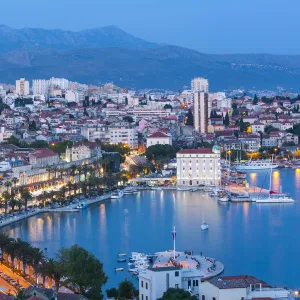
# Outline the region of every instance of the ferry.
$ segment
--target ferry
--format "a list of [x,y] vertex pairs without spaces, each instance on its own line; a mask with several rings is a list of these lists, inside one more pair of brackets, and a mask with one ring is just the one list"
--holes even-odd
[[278,168],[278,164],[274,163],[269,160],[257,160],[255,161],[250,159],[248,162],[244,163],[238,164],[235,166],[238,171],[245,170],[259,170],[270,169],[271,166],[273,168],[271,169]]
[[79,203],[76,207],[76,209],[85,209],[87,206],[87,204],[83,202]]

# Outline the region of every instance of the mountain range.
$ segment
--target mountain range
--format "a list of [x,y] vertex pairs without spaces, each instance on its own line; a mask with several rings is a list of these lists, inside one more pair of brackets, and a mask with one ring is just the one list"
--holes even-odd
[[208,77],[210,84],[210,90],[214,91],[228,89],[276,89],[279,85],[289,90],[299,91],[300,75],[300,55],[242,54],[234,54],[222,55],[206,54],[190,49],[169,45],[156,44],[133,36],[114,26],[110,26],[77,32],[26,28],[22,29],[14,29],[0,24],[0,82],[13,83],[18,77],[25,77],[30,80],[37,78],[62,77],[88,84],[99,84],[110,81],[122,87],[139,88],[157,88],[177,90],[190,85],[190,80],[196,76]]

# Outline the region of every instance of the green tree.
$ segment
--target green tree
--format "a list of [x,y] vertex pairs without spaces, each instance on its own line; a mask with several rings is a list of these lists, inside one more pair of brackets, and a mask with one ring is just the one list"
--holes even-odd
[[108,298],[113,298],[117,299],[119,294],[117,289],[115,288],[110,288],[112,289],[107,289],[106,292]]
[[199,299],[195,296],[191,296],[189,292],[184,290],[184,289],[173,288],[169,288],[163,295],[162,297],[157,300],[196,300]]
[[156,161],[164,159],[170,159],[176,157],[176,155],[177,149],[174,147],[170,145],[165,145],[157,144],[159,145],[155,145],[148,147],[145,153],[146,156],[149,161],[153,160]]
[[130,116],[124,116],[123,119],[123,121],[127,122],[132,123],[134,122],[133,118]]
[[229,126],[230,122],[228,112],[227,112],[224,119],[224,124],[227,128]]
[[172,105],[168,104],[165,104],[163,108],[166,109],[171,109],[172,110],[173,109]]
[[28,201],[31,201],[32,200],[32,196],[28,189],[25,189],[21,191],[21,198],[24,202],[25,208],[26,211],[27,209]]
[[132,282],[126,279],[122,281],[121,281],[118,288],[118,299],[123,300],[132,299],[138,295],[138,291],[137,291]]
[[256,94],[255,95],[253,99],[253,103],[252,101],[253,105],[257,105],[258,103],[258,98]]
[[102,299],[102,286],[106,283],[108,279],[103,270],[103,266],[101,262],[92,254],[77,245],[75,245],[68,249],[64,248],[60,249],[57,255],[58,263],[60,264],[63,276],[64,276],[66,284],[70,284],[76,291],[91,299]]

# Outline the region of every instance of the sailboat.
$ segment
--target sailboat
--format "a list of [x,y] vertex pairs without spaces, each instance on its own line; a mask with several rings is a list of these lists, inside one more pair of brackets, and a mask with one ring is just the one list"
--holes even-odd
[[201,229],[203,230],[207,230],[209,227],[209,226],[203,219],[203,211],[202,214],[202,219],[203,221],[201,225]]
[[273,168],[272,170],[273,162],[273,155],[272,158],[270,165],[270,174],[269,189],[269,193],[268,197],[259,197],[253,200],[257,203],[293,203],[295,200],[291,198],[288,194],[281,193],[277,193],[271,190],[272,186],[272,180]]

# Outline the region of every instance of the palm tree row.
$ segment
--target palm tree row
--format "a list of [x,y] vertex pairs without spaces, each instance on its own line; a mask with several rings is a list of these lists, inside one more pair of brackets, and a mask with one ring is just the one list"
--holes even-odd
[[57,262],[52,259],[47,260],[42,252],[39,248],[31,246],[30,244],[18,238],[16,239],[9,238],[8,234],[0,233],[0,248],[2,257],[5,261],[12,269],[16,270],[21,273],[24,277],[29,276],[29,280],[31,280],[38,284],[38,278],[40,275],[43,279],[43,286],[45,286],[46,277],[48,280],[49,286],[52,287],[53,280],[55,281],[56,289],[58,290],[60,282],[60,274]]

